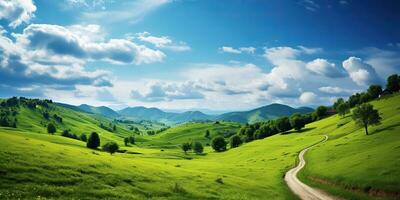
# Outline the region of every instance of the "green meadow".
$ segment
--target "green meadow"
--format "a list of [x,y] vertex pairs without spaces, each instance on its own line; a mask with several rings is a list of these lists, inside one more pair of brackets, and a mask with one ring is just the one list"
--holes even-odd
[[[308,124],[301,132],[292,131],[243,144],[239,147],[218,153],[213,151],[209,145],[210,139],[205,136],[206,129],[210,131],[210,138],[220,135],[228,136],[237,132],[241,125],[233,122],[202,122],[181,124],[154,135],[136,135],[136,145],[125,146],[122,138],[135,134],[124,124],[113,122],[101,116],[73,111],[67,108],[51,105],[50,110],[51,116],[55,113],[63,117],[63,123],[56,123],[52,118],[46,121],[41,114],[43,108],[31,109],[20,107],[17,117],[18,128],[0,127],[0,199],[152,199],[298,199],[291,192],[283,180],[285,172],[296,165],[298,151],[322,140],[324,135],[329,135],[329,140],[314,147],[306,155],[307,166],[300,174],[301,179],[310,185],[321,188],[341,197],[352,199],[395,199],[394,193],[400,191],[400,123],[399,108],[400,95],[392,97],[371,102],[382,115],[382,124],[370,129],[370,135],[365,135],[364,130],[354,124],[349,114],[343,118],[336,115]],[[116,141],[123,152],[111,154],[102,151],[88,149],[85,142],[60,136],[63,129],[70,129],[71,133],[86,134],[95,131],[99,133],[102,145],[108,141]],[[179,146],[182,142],[200,141],[205,147],[204,154],[184,153]],[[45,125],[50,121],[56,124],[57,132],[53,135],[47,133]],[[116,131],[112,132],[99,127],[99,123],[106,124],[112,123],[116,125]]]

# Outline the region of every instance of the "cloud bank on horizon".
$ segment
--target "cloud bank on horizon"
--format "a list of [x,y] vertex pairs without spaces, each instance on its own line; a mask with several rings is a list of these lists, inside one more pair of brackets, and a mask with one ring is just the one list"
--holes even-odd
[[[246,109],[275,102],[298,106],[309,106],[330,103],[339,97],[345,97],[355,92],[364,90],[371,84],[383,84],[389,74],[400,72],[400,28],[391,23],[379,24],[377,19],[389,18],[393,21],[400,20],[400,4],[395,1],[387,1],[379,6],[347,1],[331,1],[323,4],[316,1],[299,1],[292,4],[272,1],[263,3],[231,1],[227,2],[201,1],[145,0],[128,1],[88,0],[67,0],[51,2],[43,0],[1,0],[0,8],[0,97],[21,96],[48,98],[67,103],[78,104],[108,105],[117,108],[136,105],[153,106],[169,109],[196,109],[229,110]],[[364,13],[361,6],[376,10],[376,14]],[[353,17],[354,15],[368,16],[372,21]],[[282,15],[279,9],[293,10]],[[207,13],[202,7],[211,5]],[[57,15],[45,10],[57,11]],[[342,35],[350,31],[353,35]],[[338,27],[331,28],[332,23]],[[389,7],[392,12],[386,12]]]

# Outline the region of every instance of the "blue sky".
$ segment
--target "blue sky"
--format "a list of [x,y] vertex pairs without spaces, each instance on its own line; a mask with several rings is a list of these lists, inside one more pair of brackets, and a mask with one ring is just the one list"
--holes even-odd
[[48,98],[67,103],[78,104],[106,105],[118,109],[128,106],[151,106],[176,110],[201,109],[222,111],[231,110],[243,110],[276,102],[297,106],[310,106],[331,103],[335,98],[345,97],[354,92],[365,90],[369,84],[383,84],[387,75],[400,72],[400,1],[304,0],[283,1],[239,0],[220,1],[204,0],[61,0],[57,1],[37,0],[0,0],[0,63],[0,97],[21,96]]

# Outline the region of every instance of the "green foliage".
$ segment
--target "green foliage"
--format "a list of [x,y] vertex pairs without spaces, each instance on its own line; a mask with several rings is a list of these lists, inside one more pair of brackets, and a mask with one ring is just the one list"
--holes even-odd
[[243,142],[240,136],[236,135],[233,135],[230,139],[230,148],[235,148],[240,146]]
[[126,146],[130,145],[129,144],[129,138],[125,137],[124,140],[125,147]]
[[350,112],[350,108],[349,104],[344,102],[344,103],[339,104],[336,109],[339,115],[344,117],[346,114]]
[[321,119],[327,115],[327,107],[323,106],[319,106],[315,111],[316,112],[314,112],[317,118],[317,119]]
[[47,132],[51,134],[54,134],[56,132],[56,128],[54,124],[50,123],[47,125]]
[[195,153],[199,154],[203,153],[204,147],[203,149],[203,145],[199,142],[197,141],[192,143],[192,147],[191,147]]
[[187,151],[188,151],[191,149],[191,145],[187,142],[186,142],[182,144],[181,147],[184,152],[187,153]]
[[86,134],[82,133],[79,138],[80,138],[81,141],[87,142],[87,138]]
[[376,125],[380,124],[381,118],[379,114],[378,110],[374,109],[372,105],[370,104],[365,103],[357,107],[353,110],[353,116],[352,116],[356,123],[365,128],[365,132],[367,136],[368,134],[368,126],[371,125]]
[[208,130],[206,130],[204,137],[206,138],[210,138],[210,131]]
[[115,142],[108,142],[102,146],[102,150],[110,153],[111,154],[115,153],[119,148],[118,144]]
[[88,148],[95,149],[100,146],[100,138],[98,134],[96,132],[92,132],[89,137],[88,142],[87,140],[87,145],[86,145]]
[[305,125],[305,122],[303,118],[300,114],[295,114],[290,117],[290,123],[291,127],[293,127],[296,131],[300,131]]
[[288,117],[282,117],[275,120],[275,124],[276,128],[280,131],[278,132],[284,132],[288,131],[292,128]]
[[379,85],[372,85],[368,88],[367,92],[372,99],[375,99],[379,97],[382,93],[382,87]]
[[346,103],[345,102],[343,98],[338,98],[334,103],[333,105],[333,109],[337,110],[339,105],[344,104],[342,103]]
[[225,140],[222,136],[218,136],[214,138],[213,138],[211,142],[211,145],[214,150],[218,152],[224,151],[226,150],[226,146],[227,144]]
[[400,79],[398,75],[396,74],[392,74],[394,75],[389,76],[387,79],[386,89],[390,91],[389,92],[393,93],[394,92],[398,92],[400,89]]

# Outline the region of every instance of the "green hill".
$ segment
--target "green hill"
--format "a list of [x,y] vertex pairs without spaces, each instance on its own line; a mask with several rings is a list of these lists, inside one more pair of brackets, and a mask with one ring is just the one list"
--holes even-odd
[[101,106],[97,107],[88,105],[86,104],[81,104],[83,105],[78,106],[78,108],[87,112],[101,115],[107,117],[112,118],[116,118],[120,116],[118,113],[111,109],[105,106]]
[[308,112],[313,112],[313,109],[306,107],[302,107],[297,109],[286,105],[278,104],[272,104],[265,106],[248,111],[238,112],[232,112],[223,114],[217,117],[218,120],[235,121],[243,123],[253,123],[269,119],[272,119],[283,116],[289,116],[297,112],[301,114],[310,113]]
[[112,155],[101,151],[87,149],[84,142],[56,135],[47,134],[43,125],[44,120],[41,105],[32,110],[20,105],[17,116],[17,128],[0,127],[0,199],[33,199],[40,198],[75,199],[87,198],[92,199],[104,198],[109,199],[290,199],[296,199],[287,187],[283,179],[284,173],[296,164],[297,152],[323,139],[323,135],[329,135],[329,140],[316,146],[306,154],[307,166],[301,173],[301,178],[308,183],[349,199],[380,199],[376,196],[384,194],[381,199],[396,199],[396,192],[400,191],[400,171],[399,165],[400,145],[398,105],[400,95],[372,102],[382,115],[383,120],[381,125],[371,128],[371,135],[366,136],[361,128],[356,126],[350,117],[341,118],[336,115],[307,125],[302,132],[291,131],[284,135],[280,134],[251,142],[225,152],[217,153],[206,145],[204,154],[198,155],[192,153],[184,154],[177,144],[191,140],[207,144],[208,139],[204,137],[205,130],[210,130],[212,136],[236,131],[240,125],[236,123],[189,123],[173,127],[154,136],[137,136],[137,145],[123,146],[122,137],[132,134],[123,123],[116,123],[117,131],[113,132],[100,128],[99,123],[106,124],[112,122],[94,115],[56,106],[50,104],[49,111],[61,116],[63,120],[62,124],[50,119],[60,130],[67,128],[76,133],[94,131],[99,131],[102,145],[108,140],[116,141],[125,152]]

